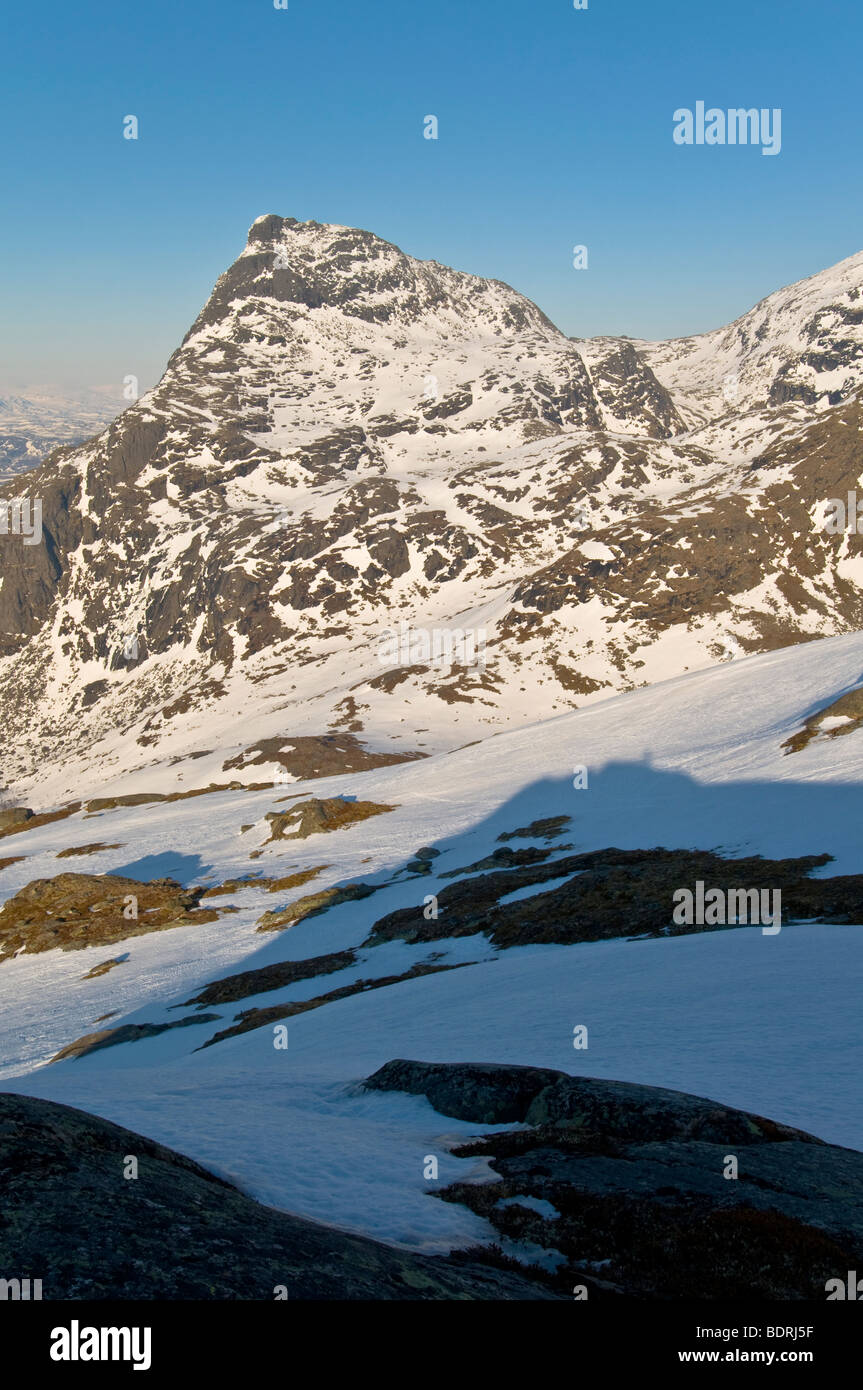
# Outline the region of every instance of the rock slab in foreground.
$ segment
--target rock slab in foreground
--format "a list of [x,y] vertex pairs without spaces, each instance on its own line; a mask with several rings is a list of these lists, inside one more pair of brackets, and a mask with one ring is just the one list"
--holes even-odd
[[545,1248],[558,1256],[557,1286],[562,1294],[580,1284],[593,1296],[681,1299],[826,1300],[826,1282],[863,1267],[863,1154],[826,1143],[804,1132],[722,1104],[667,1089],[574,1076],[541,1068],[492,1064],[455,1064],[394,1060],[366,1081],[368,1089],[424,1094],[438,1112],[482,1125],[518,1122],[526,1127],[492,1134],[453,1150],[459,1156],[486,1155],[500,1182],[452,1184],[440,1193],[444,1200],[461,1202],[490,1221],[502,1238]]
[[[130,1131],[79,1110],[32,1097],[0,1093],[0,1185],[4,1194],[0,1222],[0,1277],[43,1279],[43,1299],[273,1300],[275,1287],[285,1285],[290,1300],[509,1300],[554,1298],[554,1293],[513,1272],[412,1254],[263,1206],[182,1155]],[[124,1160],[130,1154],[138,1159],[138,1180],[123,1178]]]

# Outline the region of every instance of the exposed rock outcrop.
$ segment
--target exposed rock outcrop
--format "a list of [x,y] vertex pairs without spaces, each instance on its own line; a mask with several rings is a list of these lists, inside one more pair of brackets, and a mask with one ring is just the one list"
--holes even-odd
[[[814,879],[807,875],[831,861],[827,854],[777,860],[755,857],[731,859],[707,851],[607,849],[550,859],[551,851],[532,848],[515,851],[506,846],[480,862],[441,875],[442,879],[460,876],[437,893],[439,917],[427,921],[421,905],[396,910],[375,922],[366,945],[401,937],[413,943],[485,932],[497,947],[553,942],[568,943],[637,935],[676,935],[741,925],[723,913],[721,920],[687,923],[674,921],[675,893],[682,888],[692,892],[699,880],[706,889],[780,892],[782,921],[799,920],[851,923],[863,921],[863,874]],[[563,878],[567,881],[515,901],[502,901],[515,891]],[[460,877],[501,865],[501,870]]]
[[218,920],[219,912],[198,909],[203,887],[185,888],[168,877],[144,882],[116,875],[64,873],[51,878],[35,880],[8,899],[0,909],[0,961],[20,951],[35,953],[58,948],[66,950],[110,944],[130,937],[181,926],[201,925]]
[[313,798],[298,802],[292,809],[283,813],[268,813],[266,818],[271,828],[271,840],[288,839],[304,839],[313,834],[334,831],[367,819],[397,809],[393,806],[336,797],[323,799]]
[[463,1203],[490,1221],[504,1240],[553,1254],[557,1285],[561,1292],[580,1286],[591,1298],[615,1296],[662,1299],[826,1299],[826,1283],[863,1263],[863,1154],[829,1145],[800,1130],[716,1102],[670,1090],[502,1064],[439,1064],[398,1060],[387,1064],[365,1082],[368,1089],[424,1094],[439,1113],[484,1124],[520,1121],[524,1128],[496,1133],[454,1148],[458,1156],[487,1156],[499,1182],[452,1184],[438,1194],[445,1200]]

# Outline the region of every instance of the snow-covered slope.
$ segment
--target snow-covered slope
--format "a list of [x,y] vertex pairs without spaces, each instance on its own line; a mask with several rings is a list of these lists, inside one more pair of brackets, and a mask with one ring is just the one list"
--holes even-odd
[[690,425],[701,425],[727,416],[798,402],[818,412],[838,403],[859,389],[863,362],[863,251],[830,268],[773,293],[728,326],[704,334],[658,343],[634,343],[671,395],[676,407]]
[[[271,895],[265,887],[232,889],[215,902],[239,909],[208,925],[175,928],[99,948],[20,955],[0,963],[3,1087],[75,1104],[164,1141],[232,1178],[266,1202],[398,1242],[434,1249],[490,1238],[485,1222],[457,1205],[432,1200],[422,1171],[426,1154],[439,1156],[440,1183],[487,1174],[482,1160],[453,1158],[447,1145],[473,1127],[440,1117],[422,1098],[361,1092],[357,1083],[391,1058],[529,1063],[692,1091],[796,1125],[837,1143],[863,1148],[857,1093],[863,1050],[858,1021],[863,964],[863,925],[787,924],[774,936],[750,926],[680,937],[494,948],[484,934],[368,944],[374,921],[444,891],[450,869],[466,869],[503,845],[552,848],[549,865],[567,853],[605,848],[696,848],[773,859],[828,853],[835,859],[814,872],[817,879],[863,871],[859,829],[863,797],[863,729],[830,706],[861,684],[863,636],[851,635],[749,658],[643,689],[431,759],[323,779],[291,791],[322,797],[345,796],[396,808],[350,827],[302,840],[266,842],[266,813],[282,809],[280,789],[223,791],[187,800],[78,814],[5,838],[3,854],[28,856],[1,871],[4,902],[28,882],[71,868],[216,884],[248,873],[279,877],[326,866],[310,884]],[[355,950],[354,961],[327,974],[211,1006],[220,1017],[41,1068],[55,1052],[96,1027],[177,1022],[203,987],[231,973]],[[346,995],[288,1020],[288,1049],[276,1049],[270,1024],[197,1050],[244,1011],[315,998],[349,984],[399,976],[420,965],[461,965]],[[261,913],[315,890],[359,880],[377,888],[374,896],[338,905],[273,935],[256,931]],[[555,815],[571,818],[556,840],[506,834]],[[420,846],[438,850],[429,875],[403,871]],[[56,860],[56,851],[97,841],[115,846],[76,860]],[[573,1051],[573,1028],[588,1025],[589,1048]],[[112,957],[121,960],[109,973],[86,979],[90,968]],[[810,737],[797,752],[788,745],[809,720]],[[576,789],[573,768],[587,767],[588,787]]]

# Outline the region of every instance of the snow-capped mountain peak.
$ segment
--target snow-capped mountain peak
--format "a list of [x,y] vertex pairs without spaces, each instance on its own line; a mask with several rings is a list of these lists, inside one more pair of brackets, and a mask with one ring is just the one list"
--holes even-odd
[[[860,619],[856,535],[828,535],[818,523],[820,503],[856,485],[860,403],[855,308],[861,257],[769,298],[730,328],[679,344],[644,345],[628,339],[570,340],[511,287],[411,257],[369,232],[269,216],[258,219],[157,384],[95,440],[55,455],[27,477],[27,490],[41,502],[44,545],[4,535],[0,615],[0,704],[9,740],[8,771],[42,796],[72,794],[81,775],[102,780],[146,768],[158,743],[165,782],[214,774],[203,753],[228,741],[242,767],[250,744],[276,737],[360,736],[378,747],[421,754],[719,660],[853,627]],[[437,634],[469,633],[484,661],[429,658]],[[713,382],[724,382],[730,362],[738,366],[738,396],[714,419]],[[806,381],[815,371],[818,409],[775,384]],[[809,339],[820,323],[817,366]]]

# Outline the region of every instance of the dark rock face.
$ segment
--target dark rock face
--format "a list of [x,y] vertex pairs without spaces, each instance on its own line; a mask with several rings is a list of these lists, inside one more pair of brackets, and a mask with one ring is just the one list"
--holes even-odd
[[[4,1094],[0,1095],[0,1174],[4,1195],[0,1237],[0,1270],[42,1279],[44,1300],[159,1299],[272,1300],[283,1286],[290,1300],[548,1299],[556,1296],[529,1278],[480,1265],[410,1254],[264,1207],[187,1158],[140,1135],[70,1107],[28,1097]],[[124,1179],[126,1156],[138,1158],[138,1179]]]
[[[487,933],[495,946],[506,947],[535,943],[594,941],[638,934],[673,935],[721,929],[737,923],[679,925],[673,921],[674,893],[683,887],[692,891],[697,881],[726,891],[759,889],[781,892],[782,919],[856,923],[863,917],[863,874],[811,880],[811,871],[831,861],[827,854],[778,861],[761,858],[730,859],[705,851],[608,849],[550,859],[551,851],[532,848],[515,851],[506,846],[479,862],[440,876],[458,879],[438,891],[439,918],[426,921],[421,906],[397,909],[375,922],[367,945],[400,937],[413,942]],[[524,899],[506,903],[499,901],[514,891],[561,878],[568,881]],[[480,869],[493,870],[477,877],[460,878]]]
[[668,390],[662,386],[641,353],[630,341],[608,339],[604,350],[599,351],[593,367],[599,399],[618,420],[646,424],[648,435],[655,438],[667,438],[683,431],[684,424]]
[[[841,407],[777,442],[768,442],[749,468],[748,483],[760,487],[776,523],[768,532],[759,525],[752,496],[696,485],[664,504],[638,505],[637,524],[628,516],[604,529],[601,540],[612,554],[603,562],[586,560],[577,546],[525,578],[513,591],[514,607],[506,617],[503,632],[507,641],[525,633],[551,635],[555,629],[547,620],[567,606],[598,598],[616,614],[615,622],[644,622],[653,633],[724,611],[731,595],[748,593],[768,574],[776,574],[782,601],[779,610],[753,609],[746,614],[758,636],[740,635],[740,646],[748,652],[769,650],[811,638],[798,619],[815,592],[822,612],[841,610],[838,632],[860,627],[861,601],[859,591],[835,572],[839,546],[846,541],[814,526],[809,512],[814,501],[842,496],[855,485],[852,461],[862,427],[860,391]],[[852,533],[846,538],[851,554],[859,553],[863,538]],[[772,480],[772,472],[786,470],[781,482]],[[630,450],[633,473],[638,472],[634,452]]]
[[[561,1261],[555,1277],[562,1292],[583,1284],[591,1297],[825,1299],[825,1282],[858,1267],[863,1256],[863,1154],[829,1145],[804,1132],[716,1102],[665,1089],[572,1076],[542,1069],[491,1064],[445,1064],[393,1061],[367,1080],[368,1088],[424,1094],[440,1113],[485,1124],[504,1121],[507,1114],[529,1127],[491,1135],[453,1150],[458,1156],[487,1155],[501,1182],[453,1184],[440,1194],[444,1200],[461,1202],[491,1221],[502,1236],[555,1251]],[[737,1164],[737,1177],[729,1176],[731,1159]]]
[[[769,400],[773,406],[796,399],[810,406],[826,398],[830,404],[837,404],[854,389],[856,370],[863,356],[863,349],[854,331],[863,321],[863,310],[860,305],[837,302],[815,314],[804,326],[804,339],[810,346],[779,369],[770,387]],[[841,389],[829,391],[822,385],[825,373],[836,373],[840,368],[845,368],[845,380]],[[807,379],[807,367],[815,374]]]
[[523,1121],[535,1096],[552,1085],[562,1074],[550,1069],[489,1064],[451,1065],[394,1060],[388,1063],[365,1082],[366,1089],[425,1095],[434,1108],[443,1114],[484,1124],[496,1124]]
[[[50,461],[28,476],[29,495],[41,498],[43,543],[32,547],[10,542],[10,537],[3,537],[3,584],[0,590],[0,656],[13,654],[39,631],[58,594],[67,555],[80,544],[83,532],[82,518],[76,509],[80,496],[80,482],[65,464],[55,469]],[[5,498],[20,496],[21,486],[17,483],[0,484],[0,493]]]
[[214,1034],[197,1050],[202,1050],[230,1038],[262,1027],[266,1027],[301,1014],[350,997],[356,994],[381,989],[428,975],[464,968],[469,962],[460,962],[452,964],[436,964],[428,962],[419,962],[400,974],[361,979],[309,999],[244,1010],[235,1016],[235,1024]]
[[198,994],[186,1002],[200,1006],[227,1003],[273,990],[287,987],[298,981],[346,969],[355,963],[356,955],[354,951],[349,950],[293,961],[276,962],[256,969],[241,972],[210,983]]

